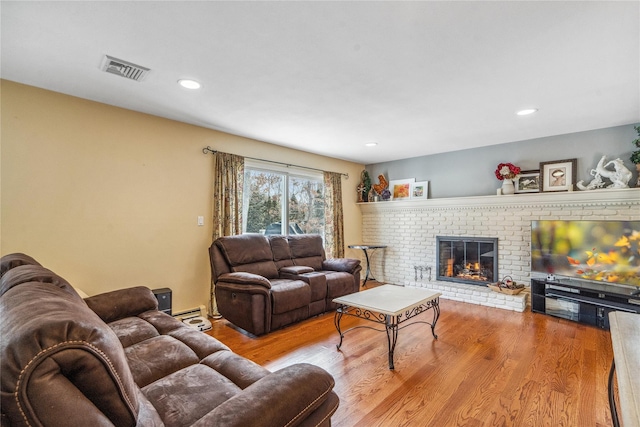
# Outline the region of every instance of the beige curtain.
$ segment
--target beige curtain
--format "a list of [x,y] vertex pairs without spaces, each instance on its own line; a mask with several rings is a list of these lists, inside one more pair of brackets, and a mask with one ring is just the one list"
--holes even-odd
[[[218,237],[242,234],[242,207],[244,175],[244,157],[226,153],[218,152],[214,154],[213,210],[213,228],[212,241],[215,241]],[[214,285],[212,277],[210,311],[213,316],[219,316],[214,293]]]
[[325,249],[327,258],[339,258],[344,257],[344,242],[343,219],[342,189],[341,186],[341,174],[333,172],[324,172],[325,208]]

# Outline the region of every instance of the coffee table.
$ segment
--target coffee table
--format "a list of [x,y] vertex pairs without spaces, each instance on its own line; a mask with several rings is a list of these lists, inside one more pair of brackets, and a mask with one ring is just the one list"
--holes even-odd
[[[334,321],[337,330],[340,336],[340,341],[337,347],[339,351],[345,333],[358,328],[366,328],[387,332],[389,369],[394,370],[394,353],[399,329],[418,323],[430,324],[433,337],[437,339],[435,332],[435,326],[440,314],[439,301],[441,293],[419,288],[399,286],[387,284],[381,286],[333,299],[334,303],[339,304],[335,314]],[[340,322],[344,315],[352,316],[385,325],[384,330],[364,325],[356,326],[345,331],[341,331]],[[432,322],[422,321],[416,321],[400,327],[399,325],[414,317],[429,311],[433,312]]]

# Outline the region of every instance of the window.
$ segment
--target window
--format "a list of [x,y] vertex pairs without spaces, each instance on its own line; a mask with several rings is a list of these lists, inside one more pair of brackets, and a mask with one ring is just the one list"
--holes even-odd
[[322,173],[311,172],[302,169],[279,167],[271,164],[254,161],[245,161],[245,175],[243,195],[243,233],[280,234],[319,234],[324,236],[324,186]]

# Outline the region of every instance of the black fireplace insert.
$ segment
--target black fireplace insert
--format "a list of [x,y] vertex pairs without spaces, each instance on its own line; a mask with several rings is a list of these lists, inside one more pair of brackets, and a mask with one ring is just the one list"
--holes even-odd
[[488,283],[497,282],[498,264],[498,238],[470,237],[454,237],[436,236],[437,280],[451,281],[484,286]]

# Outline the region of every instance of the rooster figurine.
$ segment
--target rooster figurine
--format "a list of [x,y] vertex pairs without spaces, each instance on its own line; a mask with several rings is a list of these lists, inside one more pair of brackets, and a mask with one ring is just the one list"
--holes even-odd
[[373,184],[374,189],[377,194],[381,195],[384,189],[388,188],[388,183],[386,179],[382,173],[378,177],[380,183],[378,184]]

